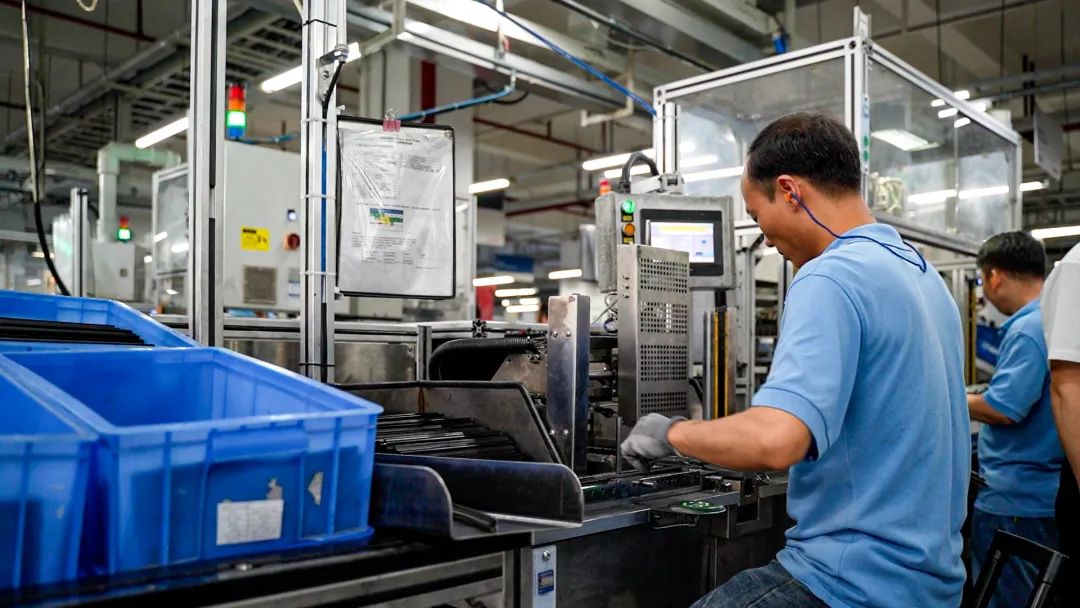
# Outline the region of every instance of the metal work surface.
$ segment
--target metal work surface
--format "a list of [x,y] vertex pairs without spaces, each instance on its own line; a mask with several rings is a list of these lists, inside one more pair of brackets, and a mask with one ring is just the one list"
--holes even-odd
[[[648,507],[622,504],[591,509],[581,530],[589,533],[575,535],[553,532],[534,535],[533,549],[522,549],[517,552],[522,586],[520,606],[551,606],[530,597],[528,584],[540,574],[532,564],[531,553],[539,549],[551,550],[557,557],[554,589],[557,605],[579,608],[686,606],[740,571],[767,564],[784,544],[784,531],[791,523],[784,517],[774,518],[767,527],[732,538],[703,536],[699,527],[684,523],[660,524],[651,519]],[[782,498],[769,498],[770,509],[782,510]]]
[[379,534],[366,546],[341,546],[258,557],[239,562],[197,565],[163,572],[153,570],[112,579],[93,580],[76,587],[59,586],[0,597],[0,603],[39,607],[66,606],[291,606],[322,606],[346,601],[351,606],[415,606],[419,608],[499,593],[513,585],[514,572],[505,568],[505,552],[522,545],[523,536],[511,536],[465,543],[444,543],[414,540]]
[[[337,377],[343,383],[363,383],[408,381],[414,379],[416,371],[412,345],[403,343],[339,342],[334,345]],[[295,336],[289,340],[245,339],[230,338],[227,331],[223,346],[229,349],[295,372],[299,372],[299,337]]]
[[689,336],[691,296],[689,289],[689,257],[687,253],[639,245],[619,245],[617,254],[619,343],[619,414],[630,425],[641,416],[654,412],[669,416],[688,414]]

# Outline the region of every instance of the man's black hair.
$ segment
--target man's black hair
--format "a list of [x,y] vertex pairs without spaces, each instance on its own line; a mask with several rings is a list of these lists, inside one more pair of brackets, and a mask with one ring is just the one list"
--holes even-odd
[[991,237],[980,247],[976,260],[979,267],[984,271],[996,269],[1018,276],[1042,279],[1045,275],[1046,254],[1042,243],[1025,231],[1010,231],[997,234]]
[[841,123],[827,115],[819,113],[794,113],[782,117],[771,123],[757,135],[749,148],[747,166],[748,177],[755,182],[771,197],[774,193],[776,176],[788,174],[805,178],[818,188],[829,194],[846,194],[860,191],[862,175],[858,145],[851,132]]

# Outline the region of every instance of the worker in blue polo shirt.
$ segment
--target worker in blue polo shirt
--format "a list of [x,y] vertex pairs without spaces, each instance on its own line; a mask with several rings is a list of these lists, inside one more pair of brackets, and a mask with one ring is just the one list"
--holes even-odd
[[[979,471],[989,484],[978,493],[972,514],[970,547],[973,576],[977,578],[995,531],[1000,529],[1051,547],[1056,547],[1055,502],[1064,454],[1056,430],[1050,396],[1050,371],[1039,301],[1047,261],[1042,244],[1028,233],[1016,231],[998,234],[984,242],[976,259],[982,275],[984,296],[1000,311],[1010,316],[1000,329],[1003,333],[996,371],[984,393],[967,397],[972,419],[983,423],[978,440]],[[1038,572],[1033,564],[1013,558],[1004,569],[992,606],[1005,607],[1025,605]]]
[[742,180],[743,202],[769,242],[800,268],[787,294],[777,347],[769,376],[747,411],[710,421],[673,420],[653,413],[641,418],[620,448],[638,466],[676,452],[730,469],[790,469],[787,510],[796,523],[786,534],[786,544],[771,564],[739,573],[696,603],[699,608],[818,606],[844,607],[958,607],[964,582],[961,535],[970,471],[970,431],[963,379],[963,335],[958,308],[936,270],[890,226],[876,222],[860,192],[862,175],[858,145],[848,129],[828,116],[804,113],[785,116],[765,127],[750,146]]

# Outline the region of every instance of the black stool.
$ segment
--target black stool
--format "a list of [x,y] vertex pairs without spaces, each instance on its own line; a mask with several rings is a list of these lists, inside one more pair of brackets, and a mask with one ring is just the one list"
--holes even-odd
[[1024,538],[999,530],[994,535],[984,566],[975,586],[974,608],[988,608],[1003,570],[1010,557],[1017,557],[1034,565],[1039,569],[1033,590],[1026,604],[1026,608],[1040,608],[1047,605],[1051,598],[1054,583],[1067,558],[1064,554]]

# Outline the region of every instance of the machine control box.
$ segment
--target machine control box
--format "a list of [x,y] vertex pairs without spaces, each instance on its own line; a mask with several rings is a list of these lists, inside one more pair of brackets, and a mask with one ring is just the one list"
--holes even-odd
[[616,290],[616,251],[618,245],[644,245],[686,252],[690,256],[690,289],[731,288],[735,285],[733,222],[733,205],[731,197],[702,197],[665,193],[610,193],[597,198],[595,207],[597,231],[598,281],[601,292]]

